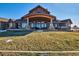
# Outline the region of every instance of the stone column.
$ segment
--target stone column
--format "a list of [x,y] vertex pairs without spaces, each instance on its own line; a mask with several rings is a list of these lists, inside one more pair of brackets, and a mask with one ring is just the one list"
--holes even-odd
[[10,30],[13,26],[13,23],[11,21],[9,24],[9,28]]
[[29,30],[30,30],[29,19],[30,18],[27,18],[27,22],[26,29]]
[[50,21],[49,30],[55,30],[54,26],[53,25],[53,17]]

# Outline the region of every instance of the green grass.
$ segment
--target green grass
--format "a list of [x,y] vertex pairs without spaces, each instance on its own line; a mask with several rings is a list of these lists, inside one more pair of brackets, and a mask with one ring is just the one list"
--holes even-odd
[[[77,32],[32,32],[32,33],[22,36],[14,36],[10,37],[12,36],[6,37],[0,37],[0,50],[13,50],[17,51],[15,50],[22,51],[79,51],[79,33]],[[9,39],[10,40],[14,40],[12,42],[6,43],[6,39],[7,41]],[[60,55],[62,55],[61,53]]]

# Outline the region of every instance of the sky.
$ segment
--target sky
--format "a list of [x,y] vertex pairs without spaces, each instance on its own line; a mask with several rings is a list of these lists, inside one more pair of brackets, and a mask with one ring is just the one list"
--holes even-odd
[[72,26],[77,25],[79,28],[79,3],[0,3],[0,17],[6,18],[10,19],[9,18],[15,19],[19,19],[26,14],[28,14],[30,10],[37,6],[38,5],[40,5],[45,8],[49,10],[47,11],[50,11],[50,14],[56,16],[57,19],[60,20],[71,19],[73,23]]

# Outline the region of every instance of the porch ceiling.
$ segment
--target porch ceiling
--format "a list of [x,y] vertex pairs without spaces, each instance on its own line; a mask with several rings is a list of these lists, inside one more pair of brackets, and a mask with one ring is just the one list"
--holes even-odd
[[34,21],[40,22],[42,21],[46,22],[50,22],[50,19],[49,18],[41,17],[31,17],[33,18],[29,18],[30,23],[31,22]]

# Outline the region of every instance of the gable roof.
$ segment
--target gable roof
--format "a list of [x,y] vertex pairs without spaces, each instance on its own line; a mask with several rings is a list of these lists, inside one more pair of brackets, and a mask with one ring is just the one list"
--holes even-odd
[[72,23],[71,19],[67,19],[65,20],[61,20],[61,22],[70,22],[72,25]]
[[24,19],[18,19],[16,20],[14,21],[16,22],[28,22]]
[[8,22],[8,20],[9,19],[5,18],[0,17],[0,22]]
[[39,5],[29,11],[30,13],[34,10],[38,8],[42,8],[43,9],[47,12],[50,13],[48,10]]

